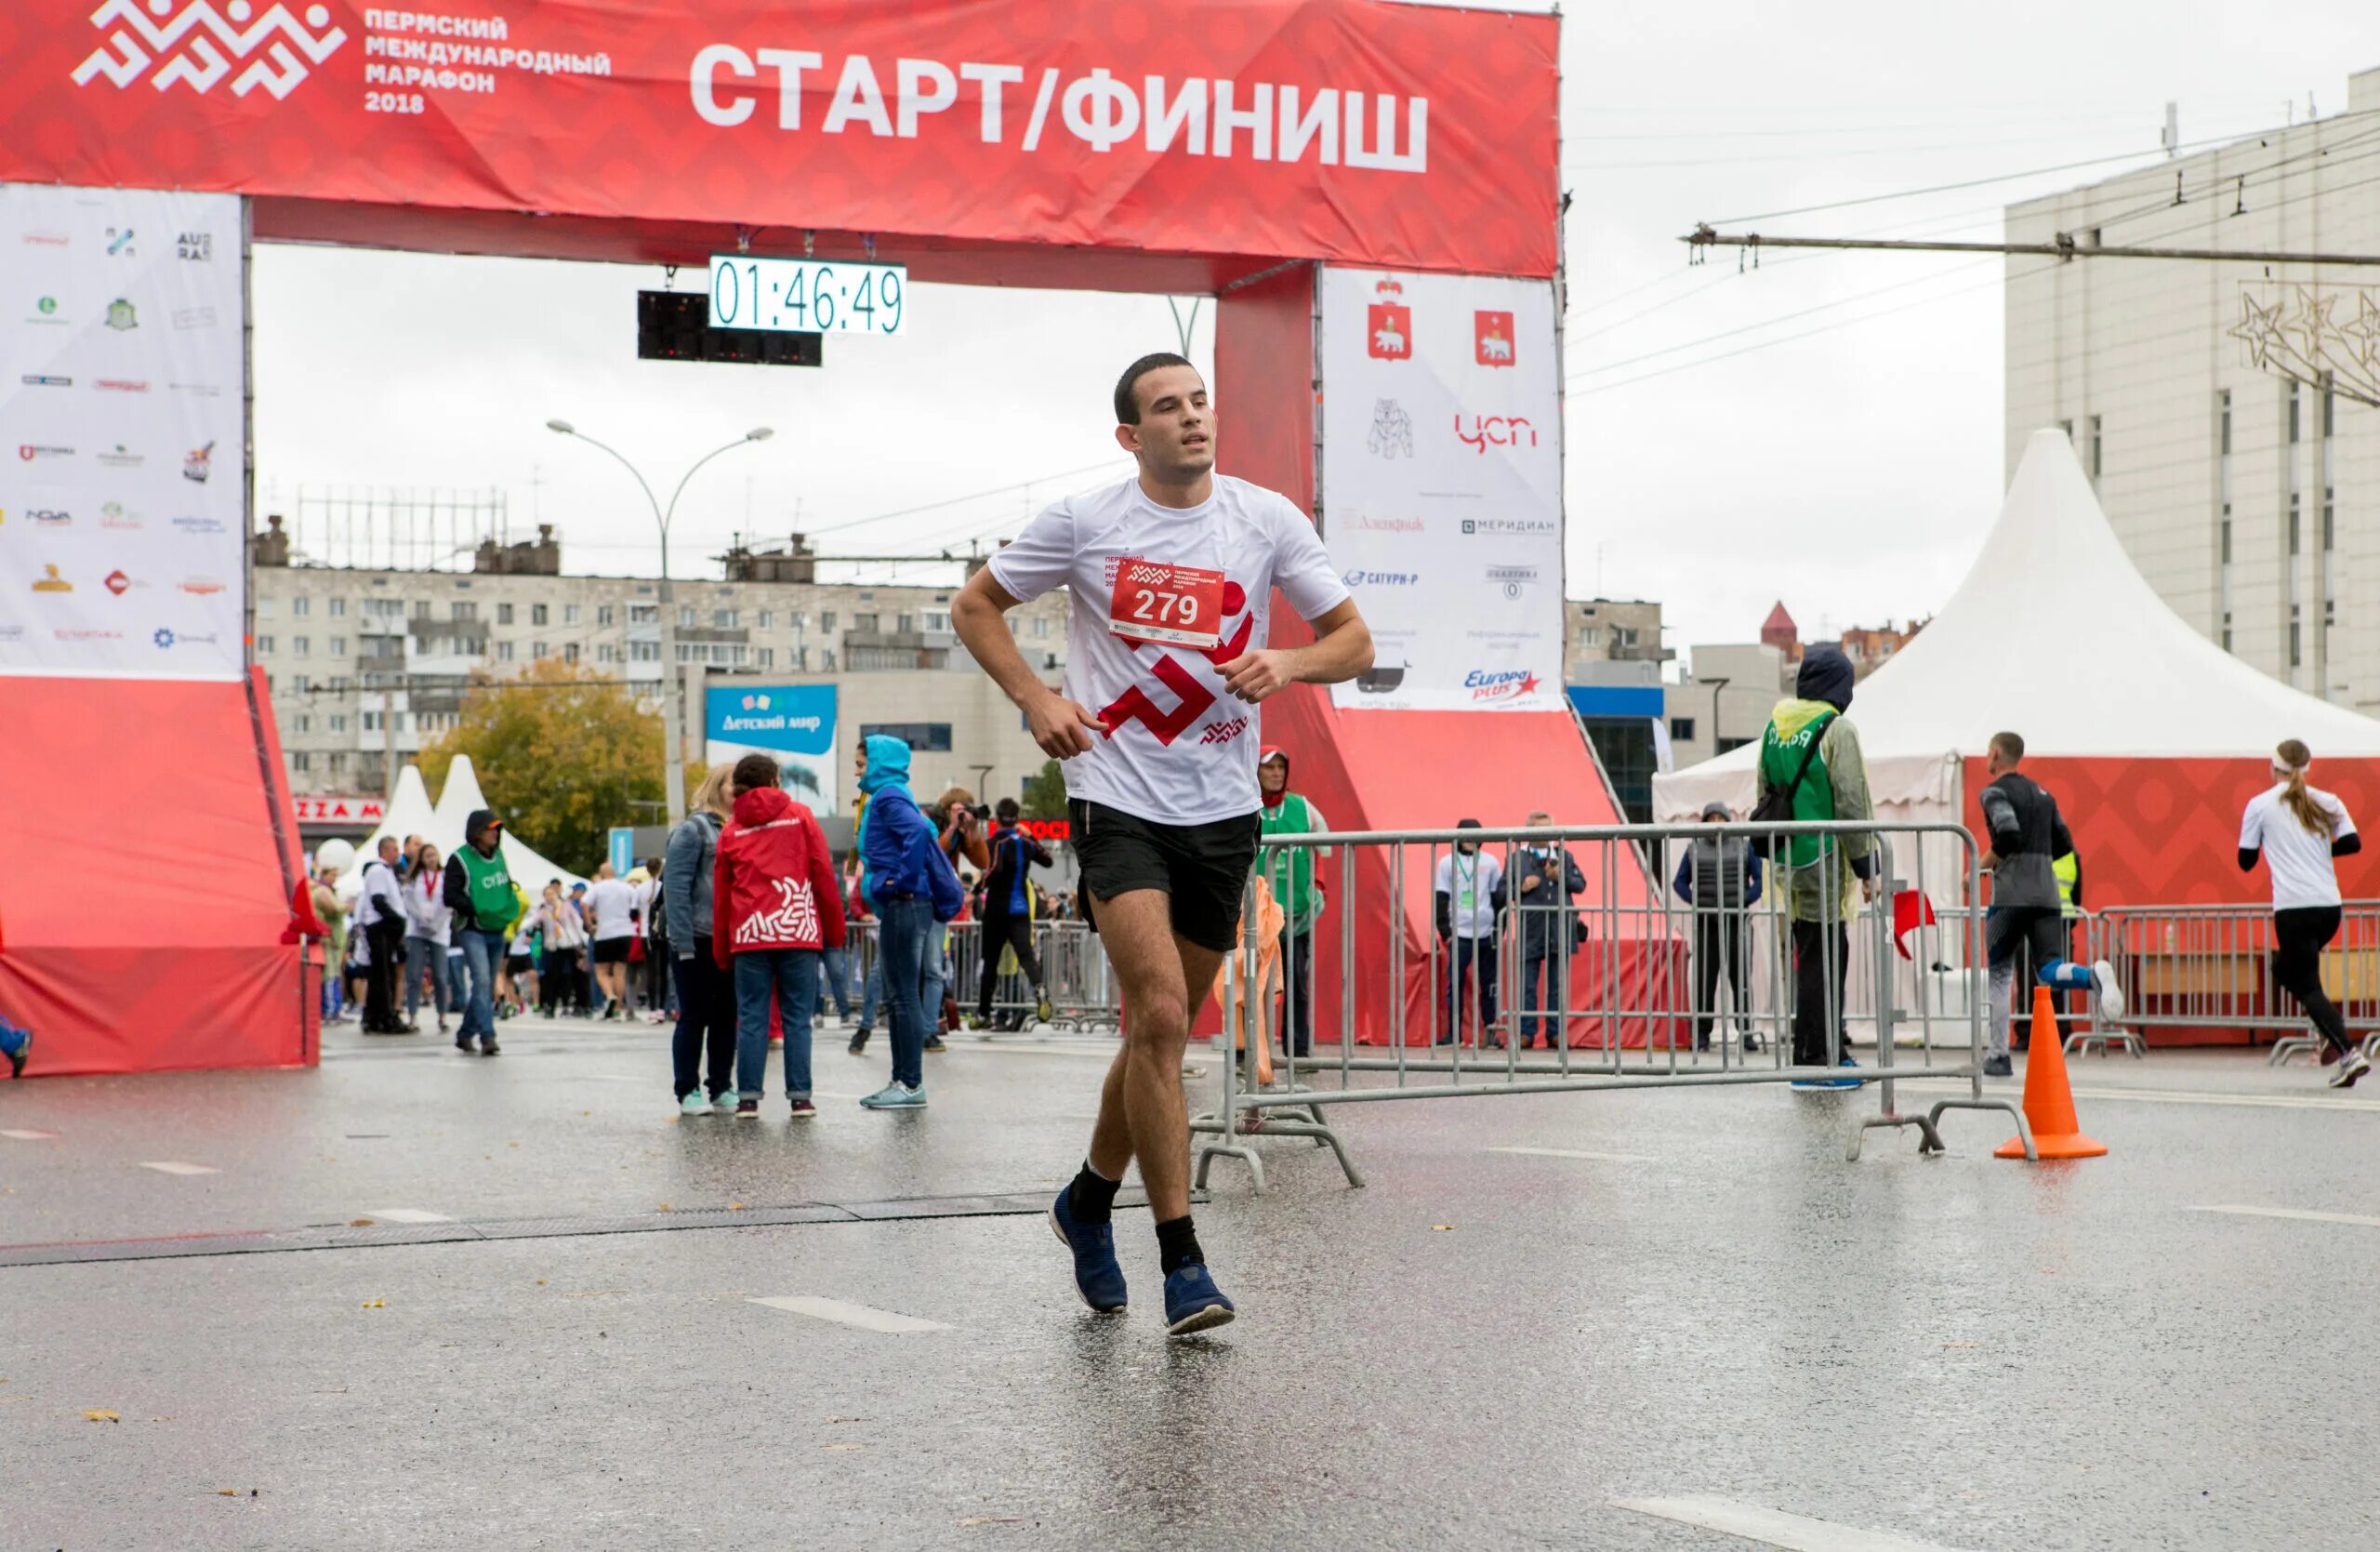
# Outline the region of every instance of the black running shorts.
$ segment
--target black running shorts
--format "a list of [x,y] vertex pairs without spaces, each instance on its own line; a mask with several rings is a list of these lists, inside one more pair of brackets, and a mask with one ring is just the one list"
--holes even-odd
[[505,960],[505,969],[509,975],[518,975],[533,973],[536,967],[534,956],[529,954],[517,954],[508,953]]
[[1070,840],[1081,870],[1080,904],[1084,919],[1096,930],[1095,902],[1135,890],[1154,889],[1170,895],[1171,928],[1182,936],[1218,953],[1236,948],[1243,897],[1254,864],[1261,824],[1257,814],[1196,825],[1168,825],[1148,821],[1101,803],[1069,800]]
[[596,940],[593,944],[593,962],[597,964],[626,963],[629,958],[632,935]]

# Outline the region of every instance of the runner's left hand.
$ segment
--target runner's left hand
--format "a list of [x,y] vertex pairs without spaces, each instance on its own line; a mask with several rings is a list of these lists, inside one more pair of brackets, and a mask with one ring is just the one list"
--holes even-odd
[[1276,650],[1266,649],[1249,652],[1223,665],[1222,670],[1226,687],[1236,696],[1251,704],[1259,703],[1293,681],[1288,653]]

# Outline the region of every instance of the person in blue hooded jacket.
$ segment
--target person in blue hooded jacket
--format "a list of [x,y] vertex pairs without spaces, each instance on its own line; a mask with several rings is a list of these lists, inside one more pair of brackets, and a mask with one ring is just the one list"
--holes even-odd
[[964,893],[932,827],[907,787],[912,751],[904,739],[877,734],[865,739],[866,768],[860,785],[866,801],[859,833],[866,894],[879,922],[879,947],[892,1047],[892,1081],[859,1103],[875,1109],[918,1108],[926,1105],[921,1060],[930,1019],[922,1000],[925,954],[933,925],[957,917]]

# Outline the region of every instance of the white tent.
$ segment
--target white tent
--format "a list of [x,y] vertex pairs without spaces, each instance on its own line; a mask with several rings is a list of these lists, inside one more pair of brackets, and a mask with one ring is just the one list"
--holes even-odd
[[[2030,437],[2000,516],[1961,586],[1927,627],[1891,661],[1858,685],[1850,715],[1858,731],[1881,818],[1964,819],[1963,759],[1982,756],[1990,735],[2005,727],[2023,734],[2030,756],[2261,760],[2284,737],[2304,739],[2320,759],[2380,757],[2380,723],[2280,683],[2203,637],[2175,613],[2142,577],[2110,528],[2065,435],[2044,429]],[[1713,800],[1749,809],[1758,743],[1654,780],[1654,817],[1662,823],[1694,819]]]
[[[408,763],[401,772],[396,792],[383,822],[358,850],[356,860],[340,879],[339,889],[349,898],[360,891],[362,867],[373,855],[382,835],[424,837],[446,857],[465,843],[465,825],[471,811],[487,806],[469,755],[456,756],[436,805],[431,804],[417,767]],[[508,829],[502,832],[501,850],[512,877],[535,900],[547,882],[559,879],[566,888],[585,880],[544,857]]]

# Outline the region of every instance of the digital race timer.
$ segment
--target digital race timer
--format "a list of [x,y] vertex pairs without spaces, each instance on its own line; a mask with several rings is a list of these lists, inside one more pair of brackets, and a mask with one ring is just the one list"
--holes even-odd
[[720,255],[710,260],[709,320],[712,327],[790,332],[892,335],[901,332],[906,283],[906,266]]

